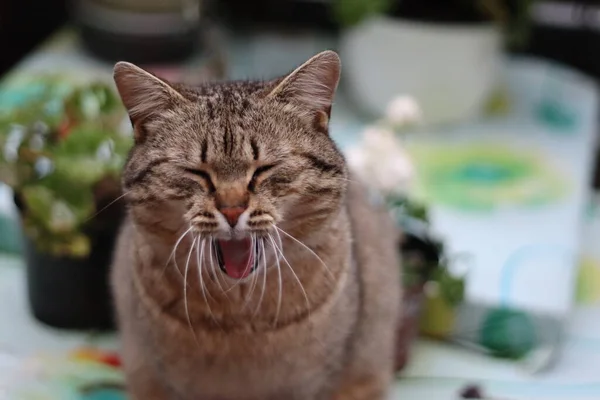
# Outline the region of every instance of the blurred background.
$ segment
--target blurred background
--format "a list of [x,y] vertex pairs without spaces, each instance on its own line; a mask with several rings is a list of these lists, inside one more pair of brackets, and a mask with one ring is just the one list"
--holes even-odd
[[165,78],[194,85],[211,80],[258,78],[269,79],[289,72],[315,54],[329,48],[339,52],[344,70],[331,121],[331,133],[355,171],[388,206],[405,235],[398,247],[404,258],[403,283],[405,290],[396,357],[399,374],[391,399],[600,399],[600,220],[597,79],[600,75],[600,0],[159,0],[0,0],[0,309],[0,399],[124,399],[118,351],[106,278],[115,234],[125,211],[118,178],[131,143],[131,127],[112,84],[112,66],[119,60],[131,61]]

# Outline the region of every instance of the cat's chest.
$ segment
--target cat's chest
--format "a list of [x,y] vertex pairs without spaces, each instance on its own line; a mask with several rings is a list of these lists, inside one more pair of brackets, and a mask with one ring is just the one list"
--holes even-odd
[[184,399],[289,400],[315,398],[327,388],[343,368],[358,313],[358,306],[355,281],[350,279],[334,299],[311,311],[310,317],[301,319],[279,329],[250,333],[237,333],[219,329],[207,330],[197,327],[193,335],[188,323],[173,320],[153,311],[145,301],[135,300],[137,315],[145,314],[135,325],[136,335],[141,338],[149,350],[148,361],[152,363],[160,378],[177,393],[186,394]]
[[332,336],[312,340],[300,339],[286,341],[267,337],[247,338],[236,337],[215,339],[199,338],[198,343],[182,339],[177,346],[162,349],[158,364],[163,379],[180,393],[193,394],[189,399],[236,399],[260,400],[301,399],[312,398],[314,393],[318,393],[341,368],[344,349],[342,335],[334,340]]
[[313,315],[311,320],[302,321],[277,331],[256,333],[238,334],[216,330],[208,332],[197,331],[195,336],[190,333],[189,326],[152,325],[149,319],[149,325],[142,329],[154,353],[152,357],[162,379],[178,393],[195,394],[189,399],[242,400],[271,400],[313,398],[325,388],[343,367],[343,361],[355,319],[344,317],[342,310],[350,311],[347,304],[339,303],[340,310],[334,309],[322,316]]

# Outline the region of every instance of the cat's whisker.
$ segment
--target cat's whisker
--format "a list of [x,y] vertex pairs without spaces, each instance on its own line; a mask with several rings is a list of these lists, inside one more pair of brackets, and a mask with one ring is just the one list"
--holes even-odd
[[86,223],[97,217],[98,215],[113,205],[118,201],[125,197],[130,192],[128,191],[122,194],[105,206],[95,213],[90,217],[82,223]]
[[213,253],[214,243],[214,239],[209,239],[209,257],[211,270],[215,275],[215,279],[216,277],[216,269],[214,263]]
[[[242,310],[244,310],[246,306],[250,303],[256,284],[256,274],[252,273],[251,283],[250,283],[247,295],[246,296]],[[250,248],[252,253],[250,256],[246,265],[246,270],[253,268],[252,264],[256,258],[257,255],[255,249],[255,244],[256,239],[254,234],[252,234],[250,240],[251,240],[251,244]]]
[[214,239],[211,239],[209,246],[209,255],[211,270],[215,280],[216,280],[220,290],[221,290],[222,294],[224,294],[228,300],[228,301],[232,301],[231,300],[228,295],[227,292],[222,285],[222,283],[220,277],[220,270],[216,270],[218,269],[215,266],[213,255]]
[[183,276],[178,266],[177,261],[176,253],[178,247],[181,242],[193,228],[191,225],[178,239],[176,242],[170,255],[166,262],[165,266],[163,269],[162,273],[163,275],[171,260],[173,258],[175,269],[183,279]]
[[263,263],[263,277],[261,293],[257,306],[253,314],[253,318],[257,314],[261,307],[265,292],[266,288],[267,269],[266,254],[264,240],[265,239],[261,238],[260,241],[262,253],[261,256]]
[[[283,288],[282,277],[280,262],[280,258],[274,246],[273,248],[274,252],[276,256],[276,264],[278,275],[278,298],[275,318],[274,319],[274,325],[277,326],[279,316],[281,307],[283,291],[282,286]],[[275,245],[271,235],[269,233],[268,235],[272,245]]]
[[[273,247],[273,251],[275,255],[277,261],[280,262],[282,261],[282,257],[280,253],[274,248]],[[270,234],[268,234],[270,240],[272,237],[272,235]]]
[[195,334],[190,317],[189,312],[187,297],[187,286],[188,288],[187,282],[189,267],[190,259],[196,243],[199,238],[195,237],[192,242],[186,261],[184,272],[183,288],[184,306],[187,320],[190,330],[195,338]]
[[[219,326],[219,324],[215,317],[209,302],[208,298],[210,295],[210,293],[206,287],[204,283],[202,271],[202,265],[204,253],[204,247],[207,239],[202,239],[202,242],[200,254],[199,256],[197,252],[197,265],[199,278],[200,288],[204,299],[210,313],[211,317],[217,326]],[[210,246],[213,244],[211,243],[208,245]],[[208,291],[209,296],[206,295]]]
[[[280,249],[283,250],[283,243],[281,236],[278,231],[275,231],[275,232],[277,236],[277,241],[276,241],[279,246]],[[283,255],[283,251],[281,252]]]
[[279,232],[283,233],[285,235],[301,246],[308,251],[321,263],[325,270],[331,282],[335,282],[335,278],[331,271],[324,261],[311,249],[306,245],[299,240],[294,237],[277,226],[273,224],[273,226],[278,234],[279,236]]
[[[298,284],[304,296],[306,302],[307,310],[311,311],[310,310],[310,304],[309,299],[302,283],[291,265],[288,261],[283,252],[283,249],[278,247],[275,241],[271,235],[270,238],[273,243],[273,245],[277,251],[281,254],[283,260],[290,270]],[[281,241],[281,238],[278,239]]]
[[255,289],[258,284],[258,276],[257,272],[259,256],[258,238],[253,234],[251,244],[252,254],[251,261],[252,263],[251,268],[256,268],[252,273],[252,287],[250,293],[250,299],[253,297]]

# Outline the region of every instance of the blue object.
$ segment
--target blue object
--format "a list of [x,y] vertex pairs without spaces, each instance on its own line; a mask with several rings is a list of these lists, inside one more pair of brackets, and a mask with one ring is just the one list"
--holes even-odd
[[82,395],[81,399],[84,400],[127,400],[126,393],[122,389],[111,387],[97,387],[99,388],[89,389]]
[[486,184],[495,184],[499,182],[509,181],[519,176],[519,172],[505,166],[492,163],[470,163],[458,170],[456,174],[456,178],[475,183]]
[[8,216],[0,214],[0,252],[10,253],[15,254],[22,254],[22,245],[21,238],[19,223],[12,218]]
[[522,311],[508,308],[497,308],[491,310],[486,316],[481,326],[479,340],[480,344],[489,350],[496,357],[512,359],[520,359],[525,356],[538,345],[538,337],[534,323],[530,315]]
[[576,116],[572,111],[568,110],[565,105],[553,100],[546,99],[541,101],[541,102],[537,108],[536,113],[538,118],[547,125],[563,132],[572,131],[576,123]]

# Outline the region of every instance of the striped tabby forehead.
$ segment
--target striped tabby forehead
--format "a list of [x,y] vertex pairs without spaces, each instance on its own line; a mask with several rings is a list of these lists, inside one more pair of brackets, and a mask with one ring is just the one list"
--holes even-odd
[[285,105],[269,102],[256,96],[256,92],[262,88],[268,87],[269,83],[257,82],[235,82],[199,88],[197,92],[186,93],[186,97],[193,99],[193,103],[170,110],[164,116],[147,123],[145,127],[149,138],[139,146],[144,148],[146,160],[150,155],[195,165],[209,167],[213,172],[225,178],[233,178],[245,176],[247,170],[259,163],[276,163],[293,162],[297,157],[312,160],[310,165],[322,168],[325,164],[329,170],[336,169],[341,171],[344,167],[343,160],[328,135],[313,129],[312,121],[286,109]]

